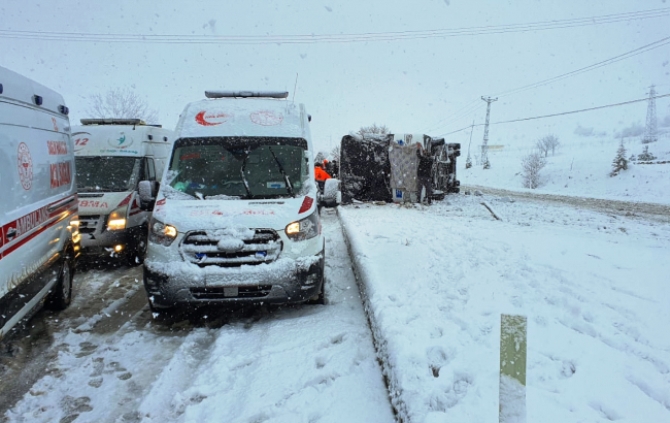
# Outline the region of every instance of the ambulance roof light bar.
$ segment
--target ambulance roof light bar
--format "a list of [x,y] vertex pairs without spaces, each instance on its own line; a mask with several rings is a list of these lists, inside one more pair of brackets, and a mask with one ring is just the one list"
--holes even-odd
[[258,98],[275,98],[280,99],[288,97],[288,91],[205,91],[206,98],[214,99],[219,98],[249,98],[253,97]]
[[146,125],[146,123],[140,119],[135,119],[113,118],[90,118],[86,119],[81,119],[80,121],[82,125],[134,125]]

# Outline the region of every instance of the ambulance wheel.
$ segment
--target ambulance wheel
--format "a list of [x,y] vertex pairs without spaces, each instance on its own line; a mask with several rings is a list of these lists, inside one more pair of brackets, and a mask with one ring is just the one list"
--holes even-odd
[[140,265],[144,262],[144,258],[146,254],[148,241],[146,235],[141,235],[136,238],[134,247],[129,250],[126,255],[126,264],[130,267]]
[[154,305],[150,298],[148,301],[149,308],[155,321],[164,319],[172,314],[176,310],[176,306],[158,306]]
[[73,281],[74,272],[73,257],[72,253],[67,249],[63,259],[63,263],[58,275],[58,279],[55,285],[54,285],[47,298],[46,307],[53,310],[62,310],[66,308],[70,305],[71,301]]
[[321,288],[320,293],[310,298],[307,302],[309,304],[317,304],[322,305],[326,304],[325,291],[325,284],[326,280],[324,274],[323,269],[321,269],[321,273],[320,277],[321,281]]

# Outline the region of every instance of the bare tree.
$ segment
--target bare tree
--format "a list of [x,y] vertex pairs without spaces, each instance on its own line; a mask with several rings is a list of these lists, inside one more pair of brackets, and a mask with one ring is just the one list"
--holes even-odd
[[104,95],[99,93],[90,95],[88,99],[89,103],[86,113],[93,118],[135,118],[140,119],[148,123],[158,123],[158,112],[154,109],[150,109],[147,102],[141,98],[130,88],[115,88],[107,91]]
[[525,188],[535,189],[539,186],[541,178],[540,177],[540,172],[546,164],[546,160],[539,151],[533,151],[522,159],[522,168],[523,184]]
[[338,160],[339,162],[340,156],[340,145],[336,145],[331,151],[330,155],[333,160]]
[[548,156],[548,152],[551,151],[553,156],[555,154],[555,150],[560,144],[560,143],[557,137],[553,135],[548,135],[536,141],[536,148],[546,157]]
[[382,135],[391,133],[386,125],[377,126],[375,122],[372,126],[364,126],[359,129],[356,133],[362,137],[366,137],[368,135],[380,134]]
[[560,143],[557,137],[553,135],[549,135],[542,138],[543,143],[546,145],[547,150],[551,150],[553,155],[555,154],[555,150],[560,144]]
[[542,154],[545,157],[547,157],[548,153],[549,150],[547,146],[544,142],[543,139],[540,139],[536,141],[536,146],[537,152]]

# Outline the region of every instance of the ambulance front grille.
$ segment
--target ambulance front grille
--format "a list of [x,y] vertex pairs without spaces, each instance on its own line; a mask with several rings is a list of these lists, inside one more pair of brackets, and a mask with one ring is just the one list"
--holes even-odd
[[257,286],[241,286],[237,288],[237,295],[227,295],[225,287],[193,287],[189,289],[194,298],[201,300],[215,300],[229,298],[260,298],[268,296],[272,289],[272,285],[261,285]]
[[101,215],[80,215],[80,219],[79,232],[83,234],[87,234],[94,233],[98,227],[103,216]]
[[234,267],[244,265],[253,265],[272,262],[278,258],[283,246],[282,242],[276,231],[269,229],[255,229],[253,239],[243,240],[244,244],[239,251],[222,251],[217,246],[222,238],[214,233],[202,231],[195,231],[187,234],[180,246],[180,250],[184,259],[202,267],[212,265],[224,267]]

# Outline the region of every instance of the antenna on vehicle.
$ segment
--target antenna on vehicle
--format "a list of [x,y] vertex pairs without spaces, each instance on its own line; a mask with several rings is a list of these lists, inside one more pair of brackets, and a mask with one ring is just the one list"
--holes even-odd
[[294,88],[292,100],[292,102],[294,102],[296,90],[297,88],[298,77],[298,73],[296,73],[296,78]]

